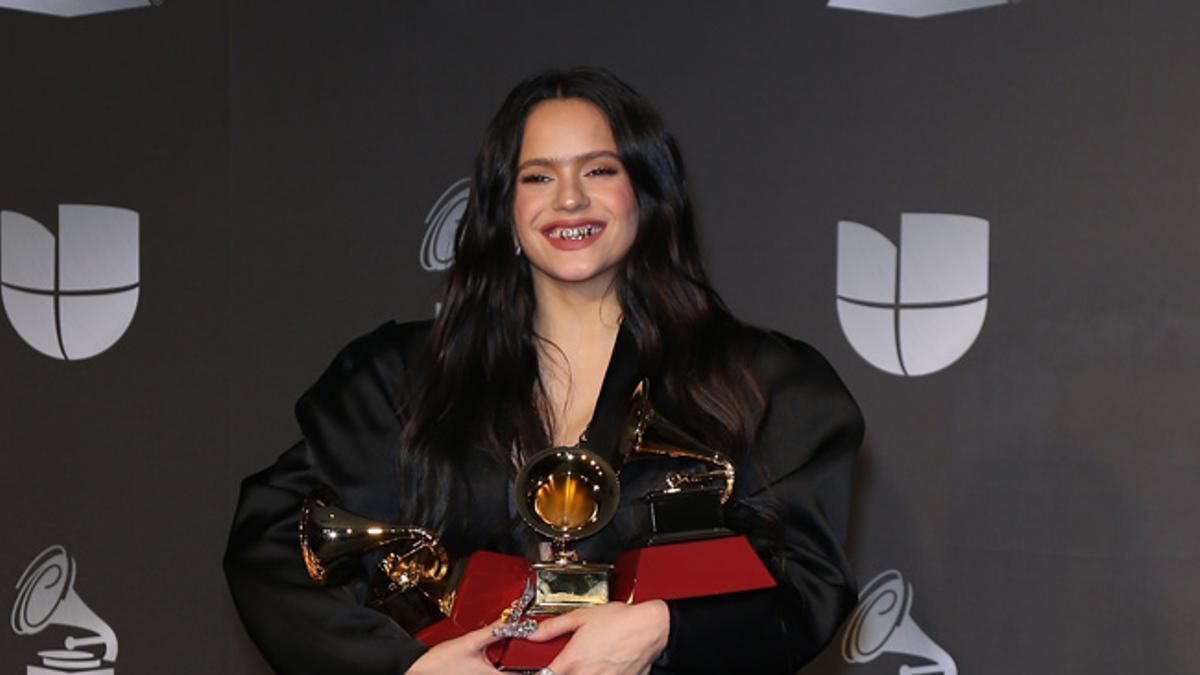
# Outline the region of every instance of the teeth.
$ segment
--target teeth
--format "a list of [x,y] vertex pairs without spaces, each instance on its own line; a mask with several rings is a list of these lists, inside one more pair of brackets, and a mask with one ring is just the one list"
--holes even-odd
[[575,241],[581,240],[599,231],[602,227],[595,225],[588,224],[569,228],[561,228],[552,231],[549,236],[566,240]]

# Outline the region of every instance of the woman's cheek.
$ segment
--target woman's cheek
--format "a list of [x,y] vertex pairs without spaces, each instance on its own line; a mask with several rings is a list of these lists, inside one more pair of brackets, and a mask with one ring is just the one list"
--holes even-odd
[[636,197],[631,186],[627,182],[615,191],[614,200],[620,210],[629,221],[631,225],[636,225],[637,219],[637,212]]
[[513,202],[513,214],[515,223],[519,229],[523,229],[531,223],[536,210],[536,197],[529,194],[523,191],[518,190]]

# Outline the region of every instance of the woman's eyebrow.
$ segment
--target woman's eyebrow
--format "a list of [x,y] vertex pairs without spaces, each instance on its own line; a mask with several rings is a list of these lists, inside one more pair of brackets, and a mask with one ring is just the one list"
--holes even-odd
[[618,156],[615,152],[608,150],[597,150],[566,158],[532,158],[522,162],[517,168],[518,172],[530,166],[542,166],[567,164],[580,161],[587,161],[601,157],[608,157],[619,160]]

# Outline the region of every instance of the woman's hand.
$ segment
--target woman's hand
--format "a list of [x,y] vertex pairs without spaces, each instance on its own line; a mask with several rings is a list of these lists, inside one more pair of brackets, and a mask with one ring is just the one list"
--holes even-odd
[[484,651],[487,646],[501,638],[494,636],[492,632],[497,623],[468,633],[460,637],[439,643],[427,651],[405,671],[407,675],[440,675],[448,673],[471,675],[488,673],[493,674],[499,672],[486,657]]
[[665,602],[658,599],[632,605],[614,602],[591,608],[580,609],[541,622],[536,632],[528,640],[542,642],[567,633],[574,633],[564,648],[548,667],[556,675],[641,675],[649,672],[651,664],[667,645],[670,625],[669,611]]

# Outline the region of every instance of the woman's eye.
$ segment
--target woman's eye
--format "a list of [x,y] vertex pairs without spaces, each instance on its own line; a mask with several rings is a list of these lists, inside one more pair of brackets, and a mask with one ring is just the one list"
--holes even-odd
[[598,175],[602,175],[606,176],[611,175],[617,175],[617,169],[610,167],[598,167],[589,171],[586,175],[594,176]]
[[549,177],[542,174],[528,174],[521,177],[520,182],[525,184],[542,183],[549,181]]

